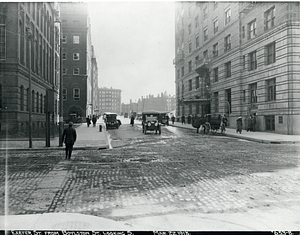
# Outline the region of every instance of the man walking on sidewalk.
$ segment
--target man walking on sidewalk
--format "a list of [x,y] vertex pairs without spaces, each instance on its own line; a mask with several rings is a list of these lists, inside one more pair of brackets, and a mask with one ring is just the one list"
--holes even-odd
[[64,129],[62,139],[63,143],[65,143],[66,149],[65,147],[66,153],[66,159],[70,159],[71,157],[72,152],[74,143],[75,143],[77,136],[76,131],[73,127],[72,128],[73,124],[72,122],[69,122],[69,127]]

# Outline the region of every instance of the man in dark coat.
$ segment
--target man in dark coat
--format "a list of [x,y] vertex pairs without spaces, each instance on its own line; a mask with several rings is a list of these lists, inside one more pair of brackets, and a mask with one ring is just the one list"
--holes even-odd
[[74,143],[75,143],[77,136],[76,131],[73,127],[72,128],[73,124],[72,122],[69,122],[69,127],[64,129],[62,137],[63,144],[64,142],[66,147],[65,149],[66,151],[66,159],[70,159],[71,157],[72,152]]

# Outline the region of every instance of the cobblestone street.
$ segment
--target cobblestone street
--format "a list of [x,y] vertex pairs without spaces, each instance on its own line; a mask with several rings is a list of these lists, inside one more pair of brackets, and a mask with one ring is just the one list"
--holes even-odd
[[[127,125],[123,125],[121,130],[110,131],[112,142],[120,139],[118,132],[127,133],[127,138],[123,140],[131,144],[121,147],[103,150],[78,150],[74,152],[71,160],[65,160],[63,151],[8,152],[1,155],[1,168],[4,169],[6,156],[8,160],[9,214],[30,214],[56,212],[79,213],[107,218],[119,221],[127,221],[148,217],[170,215],[177,213],[185,214],[200,213],[208,214],[247,213],[254,209],[266,211],[276,208],[283,208],[299,206],[300,200],[300,187],[299,149],[297,145],[269,145],[239,140],[217,135],[202,135],[169,127],[164,128],[162,136],[153,134],[142,135],[140,128],[136,126],[131,128]],[[4,215],[4,194],[1,194],[1,214]],[[5,184],[2,180],[1,191],[5,192]],[[5,171],[1,171],[1,178],[5,179]]]

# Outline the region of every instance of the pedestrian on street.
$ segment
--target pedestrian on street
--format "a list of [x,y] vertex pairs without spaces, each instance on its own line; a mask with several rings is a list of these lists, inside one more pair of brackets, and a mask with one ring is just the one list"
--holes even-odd
[[166,121],[167,119],[166,124],[168,127],[169,125],[169,115],[167,113],[166,117]]
[[74,143],[75,143],[77,136],[76,131],[73,127],[73,123],[71,122],[69,122],[69,127],[65,128],[63,132],[62,139],[63,143],[65,143],[65,145],[66,159],[70,159],[71,157],[72,152]]
[[191,115],[189,114],[187,118],[188,124],[191,124]]
[[172,114],[171,121],[172,119],[172,124],[174,124],[175,120],[175,116],[173,115]]
[[96,125],[97,119],[95,115],[94,114],[92,119],[93,125],[94,128]]
[[185,117],[186,116],[182,115],[181,120],[182,124],[185,124]]
[[91,123],[91,120],[88,115],[86,118],[86,119],[87,126],[88,128]]
[[133,127],[134,123],[134,115],[131,115],[130,122],[130,123]]
[[243,125],[242,121],[242,117],[238,117],[236,121],[237,126],[236,129],[237,134],[239,132],[241,135],[242,129],[242,125]]
[[253,122],[252,115],[251,115],[247,117],[247,132],[250,131],[250,132],[253,131]]

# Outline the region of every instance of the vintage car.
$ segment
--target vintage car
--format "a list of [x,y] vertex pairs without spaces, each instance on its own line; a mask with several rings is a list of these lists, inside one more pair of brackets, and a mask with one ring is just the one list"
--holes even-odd
[[169,123],[168,112],[160,112],[159,122],[163,125],[169,125]]
[[106,129],[111,128],[116,128],[118,129],[121,124],[120,120],[117,119],[117,115],[118,114],[114,113],[107,112],[103,114],[103,118],[106,126]]
[[161,125],[159,121],[160,115],[160,113],[156,111],[146,111],[142,113],[142,124],[143,132],[145,135],[147,131],[155,131],[156,135],[158,131],[158,133],[161,134]]

